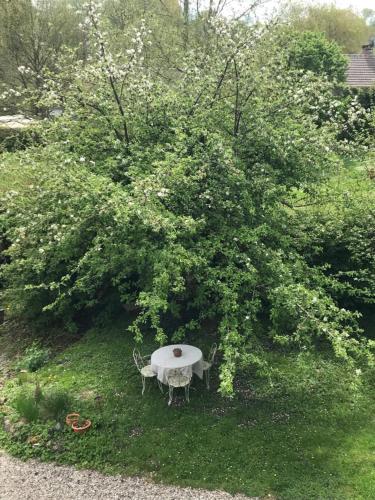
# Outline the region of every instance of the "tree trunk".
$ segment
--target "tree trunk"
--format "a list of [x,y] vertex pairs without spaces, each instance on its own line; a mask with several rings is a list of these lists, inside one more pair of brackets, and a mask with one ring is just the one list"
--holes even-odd
[[190,5],[190,0],[184,0],[183,8],[184,28],[184,43],[185,49],[187,48],[189,40],[189,25]]

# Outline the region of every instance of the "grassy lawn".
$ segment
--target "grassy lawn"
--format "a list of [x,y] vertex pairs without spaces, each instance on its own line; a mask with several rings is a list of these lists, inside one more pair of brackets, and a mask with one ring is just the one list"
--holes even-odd
[[[61,431],[54,429],[55,421],[15,424],[16,431],[12,434],[0,430],[0,446],[21,457],[33,457],[97,469],[110,473],[120,472],[129,475],[140,474],[162,482],[208,488],[220,488],[230,491],[262,496],[270,494],[283,499],[371,499],[375,497],[375,397],[367,386],[352,391],[353,377],[345,377],[346,368],[309,357],[274,355],[275,376],[271,390],[249,374],[238,381],[238,395],[230,400],[221,398],[216,392],[218,374],[212,373],[213,387],[209,393],[201,381],[194,379],[190,404],[185,404],[178,393],[174,406],[168,407],[166,394],[162,397],[154,380],[149,382],[145,395],[141,397],[141,380],[131,358],[133,342],[126,330],[126,319],[120,319],[109,327],[92,329],[81,339],[56,356],[53,360],[21,384],[17,377],[8,382],[4,391],[9,400],[0,409],[0,419],[20,420],[11,407],[16,394],[27,389],[34,391],[36,376],[44,392],[54,387],[68,391],[75,399],[70,408],[93,420],[93,428],[84,435],[76,435],[65,425]],[[155,346],[146,340],[144,352],[152,352]],[[332,377],[322,376],[324,362]],[[101,395],[101,403],[94,399]],[[192,341],[196,345],[200,345],[198,340]]]

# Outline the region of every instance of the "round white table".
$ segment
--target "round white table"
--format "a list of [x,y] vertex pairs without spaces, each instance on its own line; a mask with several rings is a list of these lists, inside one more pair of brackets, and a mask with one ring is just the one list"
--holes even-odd
[[[183,344],[179,344],[175,345],[170,345],[159,348],[151,355],[151,367],[160,382],[167,385],[167,374],[169,370],[178,369],[180,370],[182,374],[191,378],[194,373],[202,379],[203,377],[203,355],[201,350],[194,346]],[[179,347],[182,351],[182,355],[179,357],[175,357],[172,350]]]

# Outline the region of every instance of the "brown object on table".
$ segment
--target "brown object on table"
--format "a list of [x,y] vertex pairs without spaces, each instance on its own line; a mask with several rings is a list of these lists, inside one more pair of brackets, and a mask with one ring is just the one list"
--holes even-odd
[[182,352],[181,348],[174,348],[173,351],[174,356],[177,357],[181,357],[182,353]]

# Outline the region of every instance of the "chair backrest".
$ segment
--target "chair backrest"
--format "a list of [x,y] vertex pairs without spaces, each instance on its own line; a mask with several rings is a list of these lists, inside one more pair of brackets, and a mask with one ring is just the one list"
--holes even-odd
[[135,348],[133,351],[133,358],[136,366],[139,371],[141,371],[144,366],[144,361],[138,349]]
[[215,355],[216,357],[217,348],[217,344],[215,343],[213,343],[210,349],[208,357],[208,362],[212,364],[214,363]]
[[185,381],[186,377],[182,372],[180,369],[176,368],[177,369],[171,369],[167,370],[166,375],[166,377],[168,385],[170,385],[170,381],[173,377],[173,379],[178,381],[178,385],[180,385],[181,381]]

